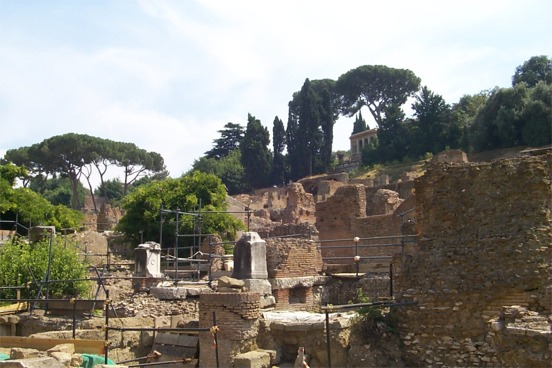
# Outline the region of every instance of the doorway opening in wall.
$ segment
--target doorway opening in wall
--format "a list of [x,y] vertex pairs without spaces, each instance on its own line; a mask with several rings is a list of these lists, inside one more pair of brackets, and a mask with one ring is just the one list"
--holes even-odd
[[305,287],[295,287],[289,290],[289,304],[306,303],[307,299],[307,288]]

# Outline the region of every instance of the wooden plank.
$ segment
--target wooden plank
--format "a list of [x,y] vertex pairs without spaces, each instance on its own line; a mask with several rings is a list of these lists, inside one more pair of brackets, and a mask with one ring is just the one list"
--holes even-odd
[[105,354],[105,342],[101,340],[64,339],[44,338],[21,337],[11,336],[0,336],[0,347],[10,348],[12,347],[29,348],[33,348],[41,351],[45,351],[57,345],[68,343],[74,344],[76,353],[94,354],[101,355]]
[[29,306],[27,302],[17,302],[19,303],[9,305],[7,306],[0,307],[0,315],[6,315],[15,313],[26,310],[30,307]]

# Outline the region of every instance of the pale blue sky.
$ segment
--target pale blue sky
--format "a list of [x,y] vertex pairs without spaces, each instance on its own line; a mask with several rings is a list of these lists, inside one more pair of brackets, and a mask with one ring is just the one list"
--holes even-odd
[[[228,121],[246,126],[248,112],[256,117],[272,131],[273,118],[278,115],[287,125],[287,104],[295,91],[300,90],[305,79],[336,79],[342,74],[361,65],[377,64],[410,69],[434,92],[442,95],[450,105],[464,95],[495,87],[508,87],[516,67],[534,55],[552,55],[552,0],[501,1],[487,0],[440,1],[296,0],[265,1],[230,0],[0,0],[0,156],[8,149],[31,145],[52,136],[72,132],[132,143],[162,155],[172,176],[176,177],[189,169],[194,160],[212,147],[212,142]],[[353,120],[341,119],[335,125],[334,149],[348,149]]]

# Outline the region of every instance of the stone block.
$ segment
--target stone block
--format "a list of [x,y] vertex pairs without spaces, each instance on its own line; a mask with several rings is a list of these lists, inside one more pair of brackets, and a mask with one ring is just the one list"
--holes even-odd
[[266,351],[251,351],[249,352],[237,355],[234,359],[234,368],[271,368],[271,358],[270,354]]
[[70,343],[65,343],[67,344],[61,344],[54,346],[54,347],[47,350],[47,353],[60,352],[71,354],[74,354],[75,352],[75,348],[74,344]]
[[187,293],[187,288],[169,287],[150,287],[150,294],[162,300],[186,299]]
[[[3,368],[66,368],[63,364],[51,357],[38,357],[34,358],[15,360],[9,360],[0,362],[0,367]],[[113,368],[113,366],[109,367]]]
[[48,352],[48,356],[52,357],[65,366],[69,366],[69,365],[72,360],[72,354],[64,352],[56,351],[52,351],[54,352]]
[[30,348],[12,348],[10,351],[10,359],[14,360],[21,359],[28,359],[43,356],[46,354],[40,352],[39,350]]
[[278,350],[260,349],[257,351],[269,353],[268,354],[270,355],[270,363],[272,366],[280,364],[282,357],[282,352],[280,347]]
[[217,283],[219,288],[231,288],[240,289],[244,287],[245,283],[243,280],[241,280],[231,277],[225,276],[223,276],[218,279],[218,283]]
[[232,275],[233,278],[242,279],[267,279],[268,277],[266,255],[266,242],[255,232],[245,232],[237,243],[234,250],[234,269]]
[[146,243],[138,245],[135,250],[135,256],[136,258],[135,263],[136,267],[135,271],[135,275],[141,277],[148,277],[157,278],[164,277],[160,270],[160,255],[161,249],[160,244],[153,242],[146,242]]
[[80,354],[73,354],[71,358],[70,365],[72,367],[79,367],[83,364],[84,360],[82,355]]
[[276,304],[276,300],[274,296],[270,295],[271,296],[261,296],[260,301],[260,308],[266,308],[274,306]]
[[268,295],[272,295],[272,286],[271,284],[268,280],[264,279],[246,279],[241,281],[243,281],[244,288],[245,286],[250,292],[254,292],[258,293],[262,296]]

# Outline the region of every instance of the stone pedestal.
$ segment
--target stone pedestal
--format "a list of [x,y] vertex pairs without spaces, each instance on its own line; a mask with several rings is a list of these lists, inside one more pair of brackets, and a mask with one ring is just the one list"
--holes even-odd
[[160,270],[161,257],[160,256],[161,249],[160,244],[153,242],[146,242],[148,243],[138,245],[135,251],[135,269],[134,276],[140,278],[133,282],[133,288],[137,291],[147,290],[152,286],[156,284],[165,277]]
[[234,250],[234,269],[232,275],[233,278],[240,279],[267,279],[268,277],[266,257],[266,242],[255,232],[246,232],[237,243]]
[[135,256],[136,260],[135,265],[135,276],[140,277],[148,277],[157,278],[164,277],[160,270],[160,253],[161,251],[160,244],[153,242],[147,242],[147,243],[138,245],[135,251]]

